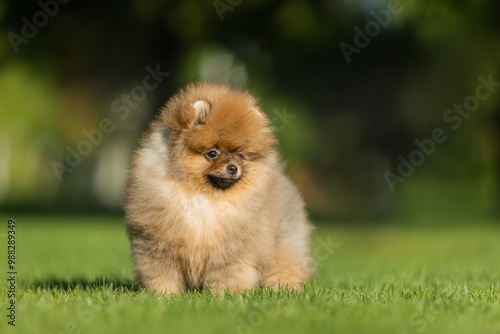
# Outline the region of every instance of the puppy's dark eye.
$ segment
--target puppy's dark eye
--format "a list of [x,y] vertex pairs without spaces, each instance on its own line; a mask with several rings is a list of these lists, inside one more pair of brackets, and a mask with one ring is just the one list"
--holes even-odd
[[242,159],[243,159],[246,157],[242,154],[244,153],[239,152],[241,153],[238,153],[238,156]]
[[219,152],[215,150],[211,150],[204,155],[210,159],[214,159],[218,157],[219,156]]

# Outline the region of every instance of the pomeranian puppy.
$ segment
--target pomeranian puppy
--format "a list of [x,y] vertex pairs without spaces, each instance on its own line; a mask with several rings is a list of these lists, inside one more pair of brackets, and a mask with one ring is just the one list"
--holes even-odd
[[303,201],[296,188],[283,173],[276,148],[277,143],[268,118],[250,93],[222,85],[202,82],[188,86],[170,99],[137,150],[129,171],[125,200],[126,220],[138,279],[143,286],[160,293],[174,294],[189,288],[240,291],[260,286],[283,287],[298,289],[311,273],[312,263],[308,244],[312,227],[307,220]]

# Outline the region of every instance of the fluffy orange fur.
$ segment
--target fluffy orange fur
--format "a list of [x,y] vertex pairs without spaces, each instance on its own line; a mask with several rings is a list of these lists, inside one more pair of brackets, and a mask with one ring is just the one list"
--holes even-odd
[[312,263],[308,244],[312,228],[307,219],[302,198],[292,183],[282,172],[276,147],[277,143],[268,118],[261,110],[255,98],[247,92],[215,84],[202,82],[189,86],[172,97],[143,140],[131,164],[126,190],[126,220],[138,279],[143,286],[160,293],[174,294],[191,287],[219,290],[240,291],[261,286],[286,286],[297,289],[310,276]]

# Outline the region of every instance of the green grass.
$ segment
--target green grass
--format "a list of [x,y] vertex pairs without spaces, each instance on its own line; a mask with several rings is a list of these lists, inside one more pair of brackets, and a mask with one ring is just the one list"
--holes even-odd
[[[76,218],[15,216],[17,224],[17,268],[18,274],[17,319],[15,329],[7,325],[7,281],[2,279],[0,285],[2,311],[0,333],[236,333],[240,334],[263,333],[455,333],[500,333],[500,227],[474,224],[469,227],[445,228],[344,227],[320,226],[315,230],[313,252],[318,262],[317,274],[301,294],[296,295],[287,291],[273,292],[263,289],[230,296],[222,296],[193,292],[167,299],[149,294],[133,283],[132,263],[127,238],[121,220],[116,218]],[[2,219],[0,228],[1,272],[6,273],[6,243],[7,219]]]

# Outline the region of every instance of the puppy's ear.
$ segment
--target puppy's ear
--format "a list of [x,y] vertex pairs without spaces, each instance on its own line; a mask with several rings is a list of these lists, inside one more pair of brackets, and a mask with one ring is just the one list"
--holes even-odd
[[266,113],[265,113],[259,108],[252,108],[253,115],[256,115],[261,122],[263,122],[263,126],[267,127],[268,126],[271,124],[270,120]]
[[207,101],[201,100],[199,100],[192,104],[191,107],[193,111],[194,116],[194,120],[191,124],[190,127],[197,125],[204,125],[206,121],[207,114],[210,109],[210,105]]
[[261,112],[262,111],[260,111],[256,108],[252,108],[252,109],[255,113],[261,117],[263,116]]

